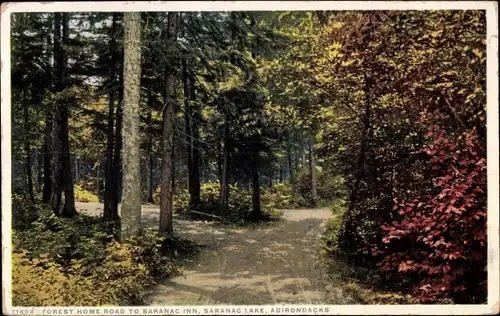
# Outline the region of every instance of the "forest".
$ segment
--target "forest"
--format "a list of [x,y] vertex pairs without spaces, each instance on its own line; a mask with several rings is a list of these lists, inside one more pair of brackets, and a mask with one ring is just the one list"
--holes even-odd
[[[11,14],[12,193],[12,297],[14,306],[84,306],[146,304],[145,290],[180,275],[208,255],[207,244],[220,228],[222,237],[214,246],[234,241],[234,247],[210,259],[243,265],[253,278],[260,275],[259,260],[270,263],[268,273],[300,274],[310,264],[322,262],[323,272],[336,280],[316,302],[347,303],[388,303],[366,293],[390,293],[385,296],[404,298],[397,303],[485,304],[487,295],[486,194],[486,12],[477,10],[393,11],[66,12]],[[266,304],[265,298],[230,300],[218,290],[211,294],[217,303]],[[275,239],[296,248],[275,261],[278,251],[266,244]],[[306,302],[295,292],[285,299],[278,291],[269,297],[271,304],[286,301],[294,303]],[[324,228],[308,246],[295,246],[307,235],[312,224]],[[193,225],[201,225],[204,236],[189,232]],[[173,287],[155,296],[170,295],[179,290]],[[344,291],[333,298],[332,288]],[[305,248],[317,249],[317,257]],[[196,304],[185,296],[184,304]]]

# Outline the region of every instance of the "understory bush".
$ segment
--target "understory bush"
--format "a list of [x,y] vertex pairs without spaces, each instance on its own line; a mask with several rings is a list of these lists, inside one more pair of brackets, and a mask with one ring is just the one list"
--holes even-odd
[[339,234],[342,223],[343,216],[346,210],[347,206],[347,201],[343,199],[339,199],[334,201],[331,208],[332,212],[332,216],[326,221],[325,226],[325,230],[322,236],[322,241],[323,249],[327,252],[329,256],[335,256],[338,254],[338,250]]
[[25,223],[13,231],[13,305],[24,306],[116,305],[141,302],[141,294],[145,287],[155,282],[180,273],[180,261],[196,253],[199,247],[191,242],[174,237],[163,237],[154,230],[144,230],[141,236],[119,243],[113,240],[113,236],[105,232],[106,225],[101,218],[82,215],[69,219],[56,217],[51,211],[39,206],[30,208],[31,219],[36,219],[29,223]]
[[[317,189],[317,198],[316,205],[328,205],[334,201],[335,199],[342,198],[345,194],[344,178],[340,175],[327,169],[323,170],[317,168],[316,175],[317,173],[317,181],[316,185]],[[308,207],[312,205],[311,184],[309,168],[305,167],[300,170],[291,181],[292,189],[298,207]]]
[[[261,221],[270,221],[280,219],[281,213],[277,210],[275,205],[264,198],[264,192],[261,197],[261,205],[262,217],[258,219],[252,219],[252,191],[235,185],[229,185],[229,196],[227,206],[223,207],[219,202],[220,186],[219,182],[214,181],[201,184],[200,204],[196,206],[189,206],[189,193],[187,189],[180,190],[175,193],[173,202],[174,212],[180,215],[196,219],[223,221],[236,224],[245,224],[254,220]],[[159,202],[159,194],[158,190],[155,196],[155,201]]]
[[79,185],[75,185],[74,188],[75,200],[79,202],[89,203],[88,202],[95,203],[99,202],[99,200],[98,196],[87,190],[83,187]]
[[407,201],[395,200],[394,209],[401,217],[382,228],[385,233],[382,246],[373,246],[373,254],[382,257],[378,267],[387,272],[398,272],[420,280],[413,289],[422,302],[431,302],[437,299],[451,299],[459,303],[483,303],[486,299],[487,288],[486,279],[486,260],[487,256],[486,245],[486,160],[482,157],[484,153],[478,136],[474,131],[461,134],[458,141],[451,140],[440,128],[433,128],[428,135],[434,140],[421,150],[429,156],[430,167],[435,172],[433,180],[436,190],[424,193],[416,199]]
[[306,204],[304,199],[297,195],[293,190],[290,184],[286,183],[276,183],[272,188],[268,188],[262,191],[262,200],[265,205],[271,208],[282,209],[291,209],[296,208],[302,206]]

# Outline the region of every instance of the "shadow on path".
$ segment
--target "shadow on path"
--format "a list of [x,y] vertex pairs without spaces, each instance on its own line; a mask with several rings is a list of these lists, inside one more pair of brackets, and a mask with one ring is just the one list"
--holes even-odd
[[[184,265],[184,274],[165,281],[148,289],[145,301],[147,305],[190,305],[245,304],[249,305],[286,303],[293,304],[347,304],[354,303],[340,288],[325,292],[324,271],[318,260],[318,240],[324,228],[324,222],[331,214],[329,209],[314,209],[312,210],[285,210],[283,219],[275,223],[252,227],[232,227],[209,222],[185,220],[174,217],[176,234],[205,246],[203,251],[194,262]],[[143,207],[142,220],[145,226],[158,227],[159,210],[155,207]],[[87,213],[98,215],[100,211],[98,205],[77,205],[81,209],[87,209]]]

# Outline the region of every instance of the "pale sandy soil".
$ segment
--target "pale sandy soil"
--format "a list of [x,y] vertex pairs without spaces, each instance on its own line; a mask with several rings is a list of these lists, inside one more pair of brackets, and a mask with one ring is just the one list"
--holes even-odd
[[[335,286],[337,281],[330,276],[326,276],[324,268],[317,257],[319,253],[319,238],[324,228],[324,221],[331,216],[330,209],[285,210],[283,219],[276,223],[251,227],[237,228],[200,221],[189,221],[176,218],[174,229],[178,235],[206,246],[195,261],[185,266],[183,275],[169,279],[149,289],[146,298],[146,305],[169,305],[262,304],[353,304],[357,301],[342,290],[342,286]],[[153,206],[143,206],[143,220],[146,225],[158,226],[159,209]],[[102,212],[102,205],[95,203],[76,203],[80,210],[86,209],[88,213],[96,215]]]

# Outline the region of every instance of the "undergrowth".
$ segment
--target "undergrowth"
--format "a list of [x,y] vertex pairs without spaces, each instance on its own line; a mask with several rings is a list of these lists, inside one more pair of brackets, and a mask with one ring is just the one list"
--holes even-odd
[[[180,263],[197,254],[200,247],[195,243],[175,237],[163,237],[154,230],[144,230],[141,236],[118,243],[113,239],[113,235],[106,232],[106,224],[98,217],[79,215],[71,219],[57,217],[48,209],[26,203],[15,197],[13,212],[13,283],[13,306],[82,306],[140,304],[144,288],[154,283],[181,273]],[[24,205],[22,211],[15,208]]]
[[99,197],[90,191],[85,189],[83,186],[79,185],[75,185],[74,188],[75,200],[79,202],[88,203],[95,203],[99,202]]
[[[271,222],[281,219],[281,212],[277,209],[275,204],[272,203],[263,196],[261,204],[261,214],[256,218],[252,212],[252,191],[230,184],[228,204],[224,206],[219,203],[219,198],[220,186],[218,182],[208,182],[201,185],[201,197],[199,205],[190,205],[188,191],[184,189],[174,195],[174,212],[183,217],[198,220],[204,220],[236,225],[248,225],[252,223]],[[157,191],[154,197],[157,203],[159,200],[159,192]]]
[[348,204],[345,200],[339,199],[334,201],[332,208],[332,216],[327,221],[325,225],[325,230],[321,238],[321,246],[322,260],[326,267],[328,275],[333,276],[342,281],[335,286],[341,286],[344,292],[362,304],[397,304],[414,303],[415,301],[408,291],[401,291],[401,287],[397,289],[393,287],[394,282],[389,275],[381,273],[378,269],[368,268],[360,266],[356,266],[343,257],[342,253],[339,249],[339,234],[342,224],[343,217],[347,209]]

